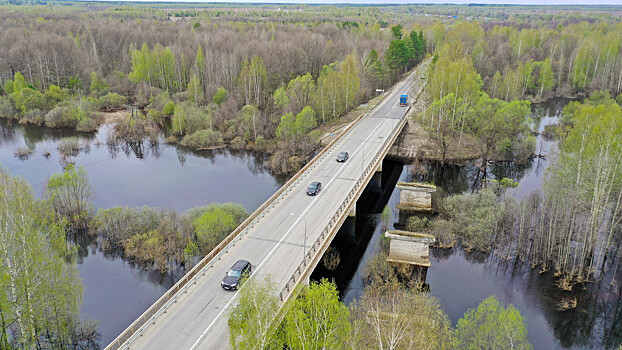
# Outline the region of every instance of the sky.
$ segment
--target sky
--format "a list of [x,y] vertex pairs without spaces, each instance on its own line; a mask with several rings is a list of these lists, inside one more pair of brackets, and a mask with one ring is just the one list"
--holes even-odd
[[[119,0],[122,1],[154,2],[167,2],[220,3],[247,3],[290,4],[386,4],[468,4],[472,3],[481,4],[502,4],[525,5],[617,5],[622,6],[622,0]],[[96,1],[120,1],[118,0],[93,0]]]
[[[422,1],[402,0],[319,0],[241,0],[237,1],[223,0],[209,0],[205,2],[216,2],[220,3],[233,2],[256,3],[272,3],[295,4],[303,3],[306,4],[357,4],[416,4],[427,3],[442,4],[446,3],[455,4],[466,4],[470,3],[487,4],[507,4],[530,5],[579,5],[583,4],[592,5],[622,5],[622,0],[424,0]],[[203,2],[195,0],[177,0],[183,2]],[[168,2],[175,2],[176,0],[161,0]],[[158,1],[160,0],[143,0],[146,1]]]

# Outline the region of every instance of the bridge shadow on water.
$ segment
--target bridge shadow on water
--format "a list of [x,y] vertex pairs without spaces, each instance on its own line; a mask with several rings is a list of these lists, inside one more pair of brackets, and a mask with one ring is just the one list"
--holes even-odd
[[319,281],[323,279],[327,279],[335,283],[341,296],[343,296],[345,290],[356,273],[364,254],[377,226],[377,218],[387,204],[401,175],[404,166],[401,162],[385,159],[382,165],[382,172],[376,173],[361,195],[356,204],[356,212],[355,217],[348,217],[338,232],[327,251],[322,258],[310,277],[311,281]]

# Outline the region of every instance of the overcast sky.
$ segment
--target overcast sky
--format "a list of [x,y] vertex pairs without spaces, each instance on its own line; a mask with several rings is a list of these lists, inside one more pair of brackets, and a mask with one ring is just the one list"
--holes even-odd
[[[209,0],[205,2],[240,2],[249,3],[276,3],[295,4],[300,3],[311,4],[342,4],[344,3],[353,4],[357,3],[362,4],[413,4],[430,3],[441,4],[445,3],[458,4],[478,3],[489,4],[510,4],[533,5],[579,5],[583,4],[596,5],[622,5],[622,0],[431,0],[419,1],[397,0],[364,0],[360,1],[354,0],[323,0],[319,1],[315,0],[244,0],[240,1],[218,0]],[[185,0],[191,2],[202,2],[194,0]],[[172,2],[176,0],[164,0],[162,1]],[[153,0],[143,0],[146,1],[155,1]]]

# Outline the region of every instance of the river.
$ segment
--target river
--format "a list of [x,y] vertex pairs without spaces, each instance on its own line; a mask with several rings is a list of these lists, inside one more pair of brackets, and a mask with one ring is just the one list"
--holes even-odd
[[[431,266],[428,270],[426,282],[432,295],[438,298],[454,327],[467,310],[475,307],[486,298],[494,294],[501,303],[512,304],[521,312],[527,323],[529,341],[533,344],[535,349],[602,349],[617,348],[622,342],[622,299],[618,287],[609,285],[610,278],[600,282],[575,286],[572,292],[561,291],[554,284],[552,273],[540,274],[524,264],[509,264],[493,255],[486,255],[466,253],[459,246],[451,249],[430,249]],[[557,149],[557,142],[537,135],[536,154],[543,155],[524,165],[502,163],[490,166],[487,171],[490,178],[497,179],[508,177],[520,182],[518,186],[506,193],[520,200],[539,188],[544,180],[544,173]],[[482,174],[478,168],[479,161],[470,166],[448,166],[442,167],[438,164],[430,164],[423,172],[408,165],[401,172],[399,181],[431,181],[450,194],[470,192],[479,187]],[[343,301],[348,304],[361,296],[363,285],[361,279],[366,270],[366,264],[379,250],[381,232],[379,214],[375,214],[375,220],[368,220],[372,235],[353,277],[343,284]],[[555,100],[544,104],[534,105],[532,117],[536,126],[534,130],[541,133],[547,125],[556,124],[567,101]],[[564,311],[558,310],[558,301],[564,297],[576,297],[578,301],[577,308]],[[399,189],[395,189],[386,204],[393,209],[399,202]],[[391,230],[399,220],[399,212],[394,209]],[[622,277],[619,272],[618,281]]]
[[[552,283],[552,276],[545,274],[541,275],[524,266],[510,266],[492,256],[476,256],[455,248],[449,250],[432,250],[430,258],[432,263],[427,275],[430,292],[439,299],[454,326],[467,309],[475,307],[488,296],[495,295],[501,302],[513,304],[527,320],[529,339],[536,349],[577,348],[608,348],[617,346],[622,338],[622,303],[619,295],[607,292],[607,286],[588,284],[584,289],[576,288],[572,293],[560,292]],[[82,152],[75,158],[76,164],[85,167],[96,193],[94,204],[98,209],[121,205],[146,205],[182,211],[194,207],[216,202],[238,202],[251,212],[277,190],[284,180],[273,176],[262,166],[265,156],[243,152],[233,152],[227,149],[202,152],[189,152],[171,145],[146,146],[138,154],[130,149],[111,149],[104,144],[108,130],[105,126],[96,134],[88,137],[91,145],[88,152]],[[107,344],[170,287],[179,276],[179,272],[165,275],[143,270],[116,257],[103,254],[90,243],[83,247],[78,267],[84,286],[84,302],[80,314],[98,321],[103,345]],[[62,136],[72,136],[75,132],[55,130],[19,125],[7,125],[6,121],[0,120],[0,164],[11,173],[26,178],[32,185],[37,196],[41,196],[47,179],[62,169],[55,147]],[[362,290],[361,278],[366,264],[378,250],[381,231],[377,207],[352,226],[364,236],[364,244],[357,255],[343,262],[346,276],[337,281],[346,304],[359,297]],[[507,193],[519,199],[540,187],[544,173],[557,143],[538,135],[537,153],[544,155],[523,166],[507,163],[491,166],[489,171],[492,178],[510,177],[520,182],[519,186]],[[450,193],[468,192],[479,186],[477,166],[445,167],[430,165],[423,175],[409,165],[396,169],[399,181],[432,181]],[[555,124],[565,101],[554,102],[534,106],[534,118],[541,132],[546,124]],[[367,197],[393,208],[399,201],[399,190],[390,188],[386,193]],[[579,305],[575,310],[558,311],[556,301],[565,293],[578,297]],[[19,146],[29,146],[35,152],[26,160],[19,160],[12,155]],[[398,222],[398,211],[393,209],[393,222]],[[50,159],[42,157],[45,150],[52,152]]]
[[[9,125],[6,120],[0,118],[0,165],[14,175],[25,178],[31,185],[37,197],[42,197],[49,176],[62,171],[57,145],[62,137],[77,136],[89,142],[90,146],[73,158],[76,165],[85,167],[95,192],[94,208],[108,208],[116,206],[149,206],[184,211],[188,209],[213,203],[233,202],[242,204],[248,212],[252,212],[273,194],[287,179],[273,176],[263,166],[265,156],[246,152],[234,152],[228,149],[194,152],[162,143],[153,146],[148,143],[138,152],[129,148],[110,148],[105,143],[110,126],[104,126],[94,135],[79,134],[70,130],[57,130],[25,125]],[[84,287],[81,315],[97,321],[102,335],[101,344],[106,345],[141,314],[169,288],[180,276],[180,271],[173,274],[162,274],[151,271],[144,271],[116,256],[106,255],[89,242],[81,244],[78,268]],[[29,147],[34,153],[27,159],[19,159],[12,154],[20,147]],[[43,157],[46,150],[52,154],[49,158]]]

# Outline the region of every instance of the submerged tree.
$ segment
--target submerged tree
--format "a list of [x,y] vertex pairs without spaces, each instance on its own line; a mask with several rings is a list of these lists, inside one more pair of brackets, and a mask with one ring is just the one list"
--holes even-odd
[[[65,227],[47,201],[35,201],[32,190],[25,180],[13,177],[0,168],[0,348],[68,348],[72,346],[82,346],[95,345],[92,339],[83,339],[76,331],[79,326],[78,312],[82,299],[82,287],[75,264],[75,248],[66,242]],[[86,332],[97,339],[98,334],[94,332]]]
[[82,166],[77,168],[71,164],[66,167],[63,173],[53,175],[48,182],[46,190],[46,197],[50,202],[56,213],[68,220],[73,230],[85,231],[92,216],[93,209],[91,201],[94,196],[94,190],[88,180],[88,175],[86,171]]

